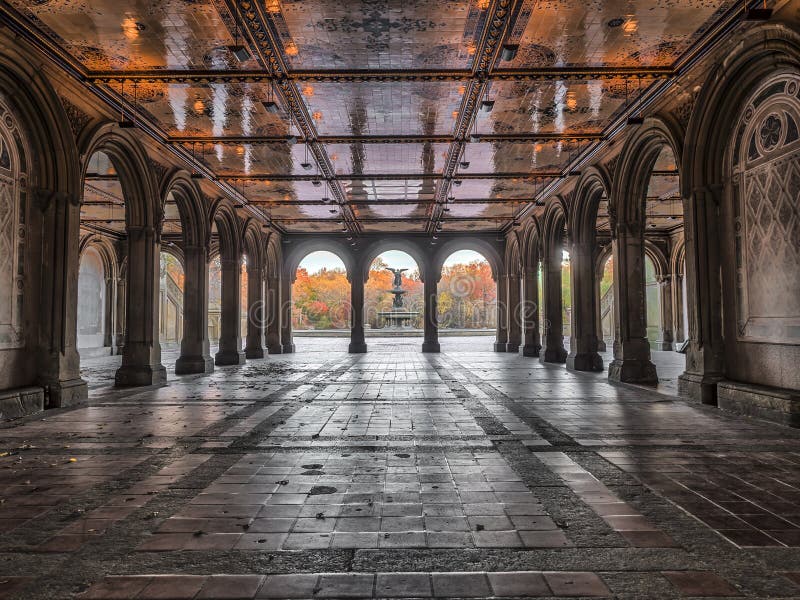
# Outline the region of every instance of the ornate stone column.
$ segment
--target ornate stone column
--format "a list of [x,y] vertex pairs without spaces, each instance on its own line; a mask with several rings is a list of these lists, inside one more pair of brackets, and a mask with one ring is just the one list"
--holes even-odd
[[424,339],[422,347],[422,352],[431,353],[440,353],[440,345],[438,339],[438,287],[439,273],[434,274],[431,265],[427,265],[425,271],[425,278],[423,284],[424,306]]
[[266,279],[266,316],[266,343],[269,354],[282,354],[282,348],[280,338],[281,333],[280,322],[280,278],[275,275],[269,275]]
[[614,359],[609,366],[609,380],[657,385],[658,379],[655,366],[651,361],[650,349],[646,327],[646,310],[644,270],[644,237],[640,224],[618,223],[612,243],[614,266],[614,296],[615,324]]
[[118,277],[116,284],[116,312],[114,325],[116,338],[116,354],[124,354],[126,318],[125,310],[127,303],[127,284],[126,277]]
[[561,264],[562,258],[560,245],[556,248],[546,248],[543,257],[543,287],[542,285],[544,317],[543,347],[539,354],[540,362],[545,363],[565,363],[567,354],[563,344],[563,318],[562,313]]
[[86,382],[80,378],[79,355],[77,351],[77,309],[79,256],[80,197],[44,190],[31,190],[34,199],[42,209],[42,213],[37,215],[43,222],[41,245],[41,285],[39,289],[41,313],[38,325],[38,346],[37,351],[38,383],[47,390],[46,407],[65,407],[81,402],[89,396]]
[[281,339],[282,353],[294,353],[295,347],[293,342],[292,325],[292,277],[288,275],[284,275],[281,280],[280,297],[281,303],[280,308],[281,320]]
[[524,345],[522,351],[523,356],[530,357],[538,357],[541,349],[539,326],[538,273],[537,271],[538,263],[525,269],[523,283],[524,302],[523,307],[524,333]]
[[496,340],[493,348],[495,352],[506,352],[508,341],[508,276],[504,273],[498,276],[497,285],[497,311],[496,334]]
[[251,359],[265,358],[263,343],[264,299],[263,270],[260,266],[248,264],[247,273],[248,288],[247,297],[248,314],[246,315],[247,323],[247,332],[245,352],[246,358]]
[[603,362],[597,350],[598,343],[597,302],[596,294],[597,286],[594,275],[594,242],[577,242],[572,244],[570,255],[570,267],[572,310],[570,351],[566,361],[567,369],[581,371],[603,371]]
[[246,363],[246,357],[241,348],[241,254],[237,253],[232,257],[221,257],[220,261],[221,269],[221,297],[220,334],[218,350],[215,356],[215,365],[238,365]]
[[522,341],[522,330],[520,296],[520,277],[516,274],[509,274],[507,278],[508,291],[507,294],[508,303],[507,320],[507,332],[508,341],[506,345],[506,352],[517,353]]
[[680,273],[674,273],[672,276],[672,303],[673,329],[674,333],[673,340],[673,350],[677,350],[678,345],[686,339],[686,334],[683,317],[684,303],[683,286],[684,276]]
[[159,304],[160,254],[160,237],[158,231],[153,226],[129,226],[127,230],[128,242],[128,257],[126,315],[126,338],[121,367],[116,371],[115,382],[116,386],[133,386],[158,384],[166,381],[166,371],[161,362],[158,315]]
[[724,348],[722,336],[722,303],[719,277],[720,263],[718,246],[719,232],[718,214],[719,200],[723,191],[721,184],[694,190],[691,201],[684,200],[684,228],[686,259],[687,304],[689,327],[687,334],[689,341],[686,358],[686,370],[679,378],[679,393],[709,405],[717,405],[717,383],[723,378],[724,362]]
[[348,349],[348,353],[367,353],[367,347],[365,340],[364,321],[364,300],[365,292],[364,287],[365,283],[362,269],[356,266],[350,275],[351,295],[351,309],[350,313],[351,323],[351,340]]
[[672,326],[673,315],[672,304],[673,300],[672,295],[672,277],[668,274],[658,278],[660,305],[660,317],[659,338],[656,343],[657,350],[666,351],[673,351],[673,340],[674,342]]
[[211,357],[208,336],[209,274],[208,259],[208,249],[204,246],[183,246],[185,275],[183,300],[184,304],[183,333],[181,344],[181,356],[176,360],[175,370],[176,374],[210,373],[214,371],[214,362]]

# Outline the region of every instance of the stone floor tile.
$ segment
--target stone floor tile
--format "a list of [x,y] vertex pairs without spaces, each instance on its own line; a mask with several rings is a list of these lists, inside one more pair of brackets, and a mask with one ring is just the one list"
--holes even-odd
[[315,597],[322,598],[371,598],[373,592],[374,574],[357,573],[326,573],[320,575],[319,580],[315,594]]
[[599,597],[610,596],[610,592],[604,582],[595,573],[579,572],[544,572],[544,576],[554,595],[559,596],[576,596]]
[[684,596],[701,596],[705,597],[722,596],[739,596],[739,592],[724,579],[713,573],[705,571],[663,571],[662,573],[673,585],[680,594]]
[[265,577],[261,575],[211,575],[205,582],[200,591],[195,598],[195,600],[248,600],[254,597],[264,581]]
[[193,599],[203,586],[206,580],[206,576],[190,575],[155,575],[140,593],[137,597],[140,600],[188,600]]
[[516,572],[498,572],[488,573],[489,581],[494,595],[505,597],[544,596],[552,595],[542,573],[518,571]]
[[305,599],[313,597],[317,586],[317,582],[319,578],[319,574],[311,574],[297,573],[295,574],[284,574],[268,575],[257,594],[256,598],[268,598],[285,600],[301,598]]
[[427,598],[432,597],[431,576],[427,573],[378,573],[376,577],[375,592],[375,597],[388,598]]
[[[153,579],[149,576],[107,576],[101,581],[93,585],[85,592],[79,596],[83,600],[128,600],[136,597]],[[0,585],[0,590],[7,590],[6,585]],[[2,592],[0,598],[3,598]]]
[[468,572],[450,572],[448,573],[432,573],[431,577],[433,586],[434,596],[439,597],[478,598],[489,596],[491,593],[486,574],[481,572],[476,573]]

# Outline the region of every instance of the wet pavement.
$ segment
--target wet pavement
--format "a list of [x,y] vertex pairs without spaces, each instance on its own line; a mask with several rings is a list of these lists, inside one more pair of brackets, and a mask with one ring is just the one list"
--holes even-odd
[[[658,391],[610,384],[602,374],[578,374],[522,356],[492,353],[490,337],[443,338],[441,355],[421,355],[419,339],[370,339],[367,355],[347,355],[345,338],[297,338],[297,354],[272,356],[237,367],[222,367],[210,376],[170,376],[167,386],[119,390],[109,387],[119,357],[86,360],[83,371],[91,386],[90,405],[52,412],[0,427],[0,598],[50,599],[55,598],[279,598],[800,597],[800,432],[677,400],[670,394],[681,357],[667,352],[653,354],[666,375]],[[176,353],[164,351],[164,363],[170,370]]]

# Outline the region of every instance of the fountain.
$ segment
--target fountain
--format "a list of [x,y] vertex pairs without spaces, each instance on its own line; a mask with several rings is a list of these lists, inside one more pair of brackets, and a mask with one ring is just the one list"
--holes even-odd
[[394,297],[391,310],[378,312],[378,316],[384,319],[385,324],[383,329],[407,329],[411,327],[410,321],[416,317],[419,313],[415,311],[404,310],[403,301],[403,295],[407,293],[407,290],[402,289],[402,283],[401,274],[408,269],[396,269],[387,267],[387,270],[391,271],[394,276],[392,289],[387,291],[395,295]]

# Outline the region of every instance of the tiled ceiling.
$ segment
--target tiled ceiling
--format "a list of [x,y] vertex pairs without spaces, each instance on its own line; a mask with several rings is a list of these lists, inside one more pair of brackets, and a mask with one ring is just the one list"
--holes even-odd
[[[592,147],[656,80],[671,76],[673,67],[702,41],[702,34],[725,17],[735,0],[421,0],[8,0],[37,33],[55,44],[84,70],[88,81],[121,98],[173,143],[288,232],[433,232],[440,221],[445,231],[484,231],[504,228],[550,184],[569,173],[571,163]],[[672,198],[677,178],[659,166],[648,197]],[[116,195],[114,179],[90,181],[100,216],[112,210],[102,199]],[[518,45],[516,56],[507,61],[500,50],[505,45]],[[494,107],[489,112],[480,110],[484,99]]]

